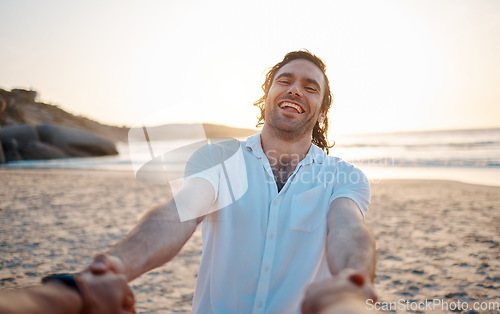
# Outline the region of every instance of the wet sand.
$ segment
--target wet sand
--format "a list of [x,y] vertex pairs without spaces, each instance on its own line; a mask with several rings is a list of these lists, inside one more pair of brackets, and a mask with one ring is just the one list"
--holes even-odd
[[[366,219],[376,235],[378,256],[376,286],[381,302],[396,302],[400,299],[418,302],[435,299],[453,302],[459,300],[463,302],[500,302],[500,187],[479,186],[447,181],[413,180],[388,180],[372,184],[372,205]],[[38,283],[41,277],[52,272],[73,272],[86,267],[95,253],[104,251],[126,234],[148,208],[169,199],[169,191],[163,186],[146,185],[136,181],[131,173],[123,172],[64,170],[28,170],[0,169],[1,187],[0,196],[0,291]],[[192,238],[176,258],[169,263],[142,276],[131,283],[136,295],[138,312],[153,313],[189,312],[201,254],[201,230],[197,230]]]

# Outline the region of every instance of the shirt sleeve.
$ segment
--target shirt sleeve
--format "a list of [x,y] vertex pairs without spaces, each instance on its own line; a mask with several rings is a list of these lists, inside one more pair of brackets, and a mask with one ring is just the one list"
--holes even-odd
[[191,179],[196,178],[200,178],[204,179],[209,182],[212,186],[214,190],[214,198],[212,204],[216,200],[218,193],[219,182],[220,174],[220,170],[218,166],[212,145],[208,144],[201,147],[197,150],[194,153],[187,162],[184,173],[184,185]]
[[354,201],[358,206],[364,218],[370,201],[370,187],[368,179],[362,171],[351,164],[344,161],[339,161],[335,170],[334,181],[335,184],[329,201],[329,205],[334,200],[338,198],[345,197]]
[[218,199],[219,209],[232,203],[246,191],[248,184],[247,180],[245,163],[240,143],[237,139],[232,139],[220,138],[197,149],[192,155],[187,162],[184,173],[184,184],[193,178],[201,178],[207,180],[212,186],[214,190],[214,198],[212,204]]

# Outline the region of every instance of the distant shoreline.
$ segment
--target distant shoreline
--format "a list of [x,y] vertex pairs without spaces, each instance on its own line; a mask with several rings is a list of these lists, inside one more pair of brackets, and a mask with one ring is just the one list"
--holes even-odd
[[[407,181],[414,180],[423,181],[427,180],[432,181],[447,181],[466,184],[494,187],[500,187],[500,168],[479,168],[465,167],[461,168],[451,167],[367,167],[359,166],[367,176],[372,186],[380,183],[401,180]],[[31,166],[24,163],[13,163],[6,165],[0,165],[0,172],[16,172],[31,171],[43,173],[44,172],[52,173],[65,172],[80,174],[87,172],[92,173],[100,173],[104,176],[119,176],[128,174],[131,178],[135,178],[133,167],[129,164],[119,168],[110,169],[103,167],[97,167],[93,168],[85,167],[77,167],[70,165],[40,165],[34,161]]]

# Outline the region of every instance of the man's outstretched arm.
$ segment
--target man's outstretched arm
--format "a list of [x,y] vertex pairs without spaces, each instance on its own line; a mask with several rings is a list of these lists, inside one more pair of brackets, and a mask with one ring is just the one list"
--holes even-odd
[[[90,267],[93,273],[101,273],[109,270],[125,274],[129,282],[148,271],[164,264],[176,256],[183,246],[192,235],[203,216],[196,219],[181,222],[173,199],[168,202],[150,209],[128,235],[116,244],[106,253],[110,256],[97,255]],[[208,181],[199,178],[195,178],[187,182],[185,186],[176,196],[176,200],[182,200],[183,207],[198,213],[204,213],[212,203],[214,196],[214,189]]]
[[[351,296],[356,294],[358,299],[361,293],[367,299],[377,299],[372,287],[374,278],[376,258],[375,241],[371,232],[365,224],[361,213],[356,203],[348,198],[338,198],[331,203],[327,220],[328,226],[328,231],[326,247],[326,253],[328,265],[333,278],[310,285],[307,290],[302,305],[302,313],[309,314],[336,312],[338,310],[342,313],[365,313],[362,302],[356,301],[351,304]],[[337,306],[343,304],[341,308]],[[347,306],[348,310],[343,306]]]
[[326,248],[327,260],[330,271],[334,276],[344,269],[352,269],[362,274],[373,284],[375,273],[376,253],[374,236],[365,223],[362,215],[356,203],[352,199],[342,197],[334,200],[330,206],[328,217],[328,232]]

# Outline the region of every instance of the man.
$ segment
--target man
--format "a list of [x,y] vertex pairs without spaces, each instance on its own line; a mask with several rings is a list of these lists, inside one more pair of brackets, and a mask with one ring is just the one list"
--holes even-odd
[[117,314],[136,313],[133,307],[134,303],[134,296],[127,284],[125,276],[108,273],[104,275],[98,276],[87,273],[82,274],[62,274],[54,275],[45,278],[45,284],[8,291],[0,294],[0,313],[17,314],[15,313],[24,314],[34,313],[41,314],[69,314],[73,313],[78,314],[106,314],[115,313]]
[[[270,70],[263,85],[264,95],[256,104],[261,110],[262,132],[241,143],[246,179],[245,192],[237,200],[224,178],[226,171],[210,169],[195,161],[188,164],[184,186],[172,201],[150,210],[130,233],[106,254],[98,255],[91,269],[97,273],[112,270],[124,273],[131,280],[146,272],[167,262],[176,255],[198,226],[202,222],[203,252],[193,303],[193,312],[206,313],[235,313],[239,312],[294,313],[300,311],[302,299],[306,295],[304,312],[317,312],[330,304],[328,291],[332,281],[346,279],[345,273],[355,273],[354,278],[362,278],[361,287],[369,298],[374,296],[371,287],[374,276],[375,255],[374,240],[363,219],[369,200],[369,185],[364,175],[353,166],[336,158],[327,156],[323,151],[329,148],[326,136],[331,95],[324,64],[320,59],[306,51],[296,51],[286,55],[284,59]],[[225,145],[221,144],[201,149],[193,156],[193,160],[211,160],[216,153],[224,154]],[[180,222],[179,216],[185,216],[185,211],[195,213],[192,220]],[[306,294],[306,288],[314,282],[313,291]],[[182,203],[183,213],[176,213]]]

